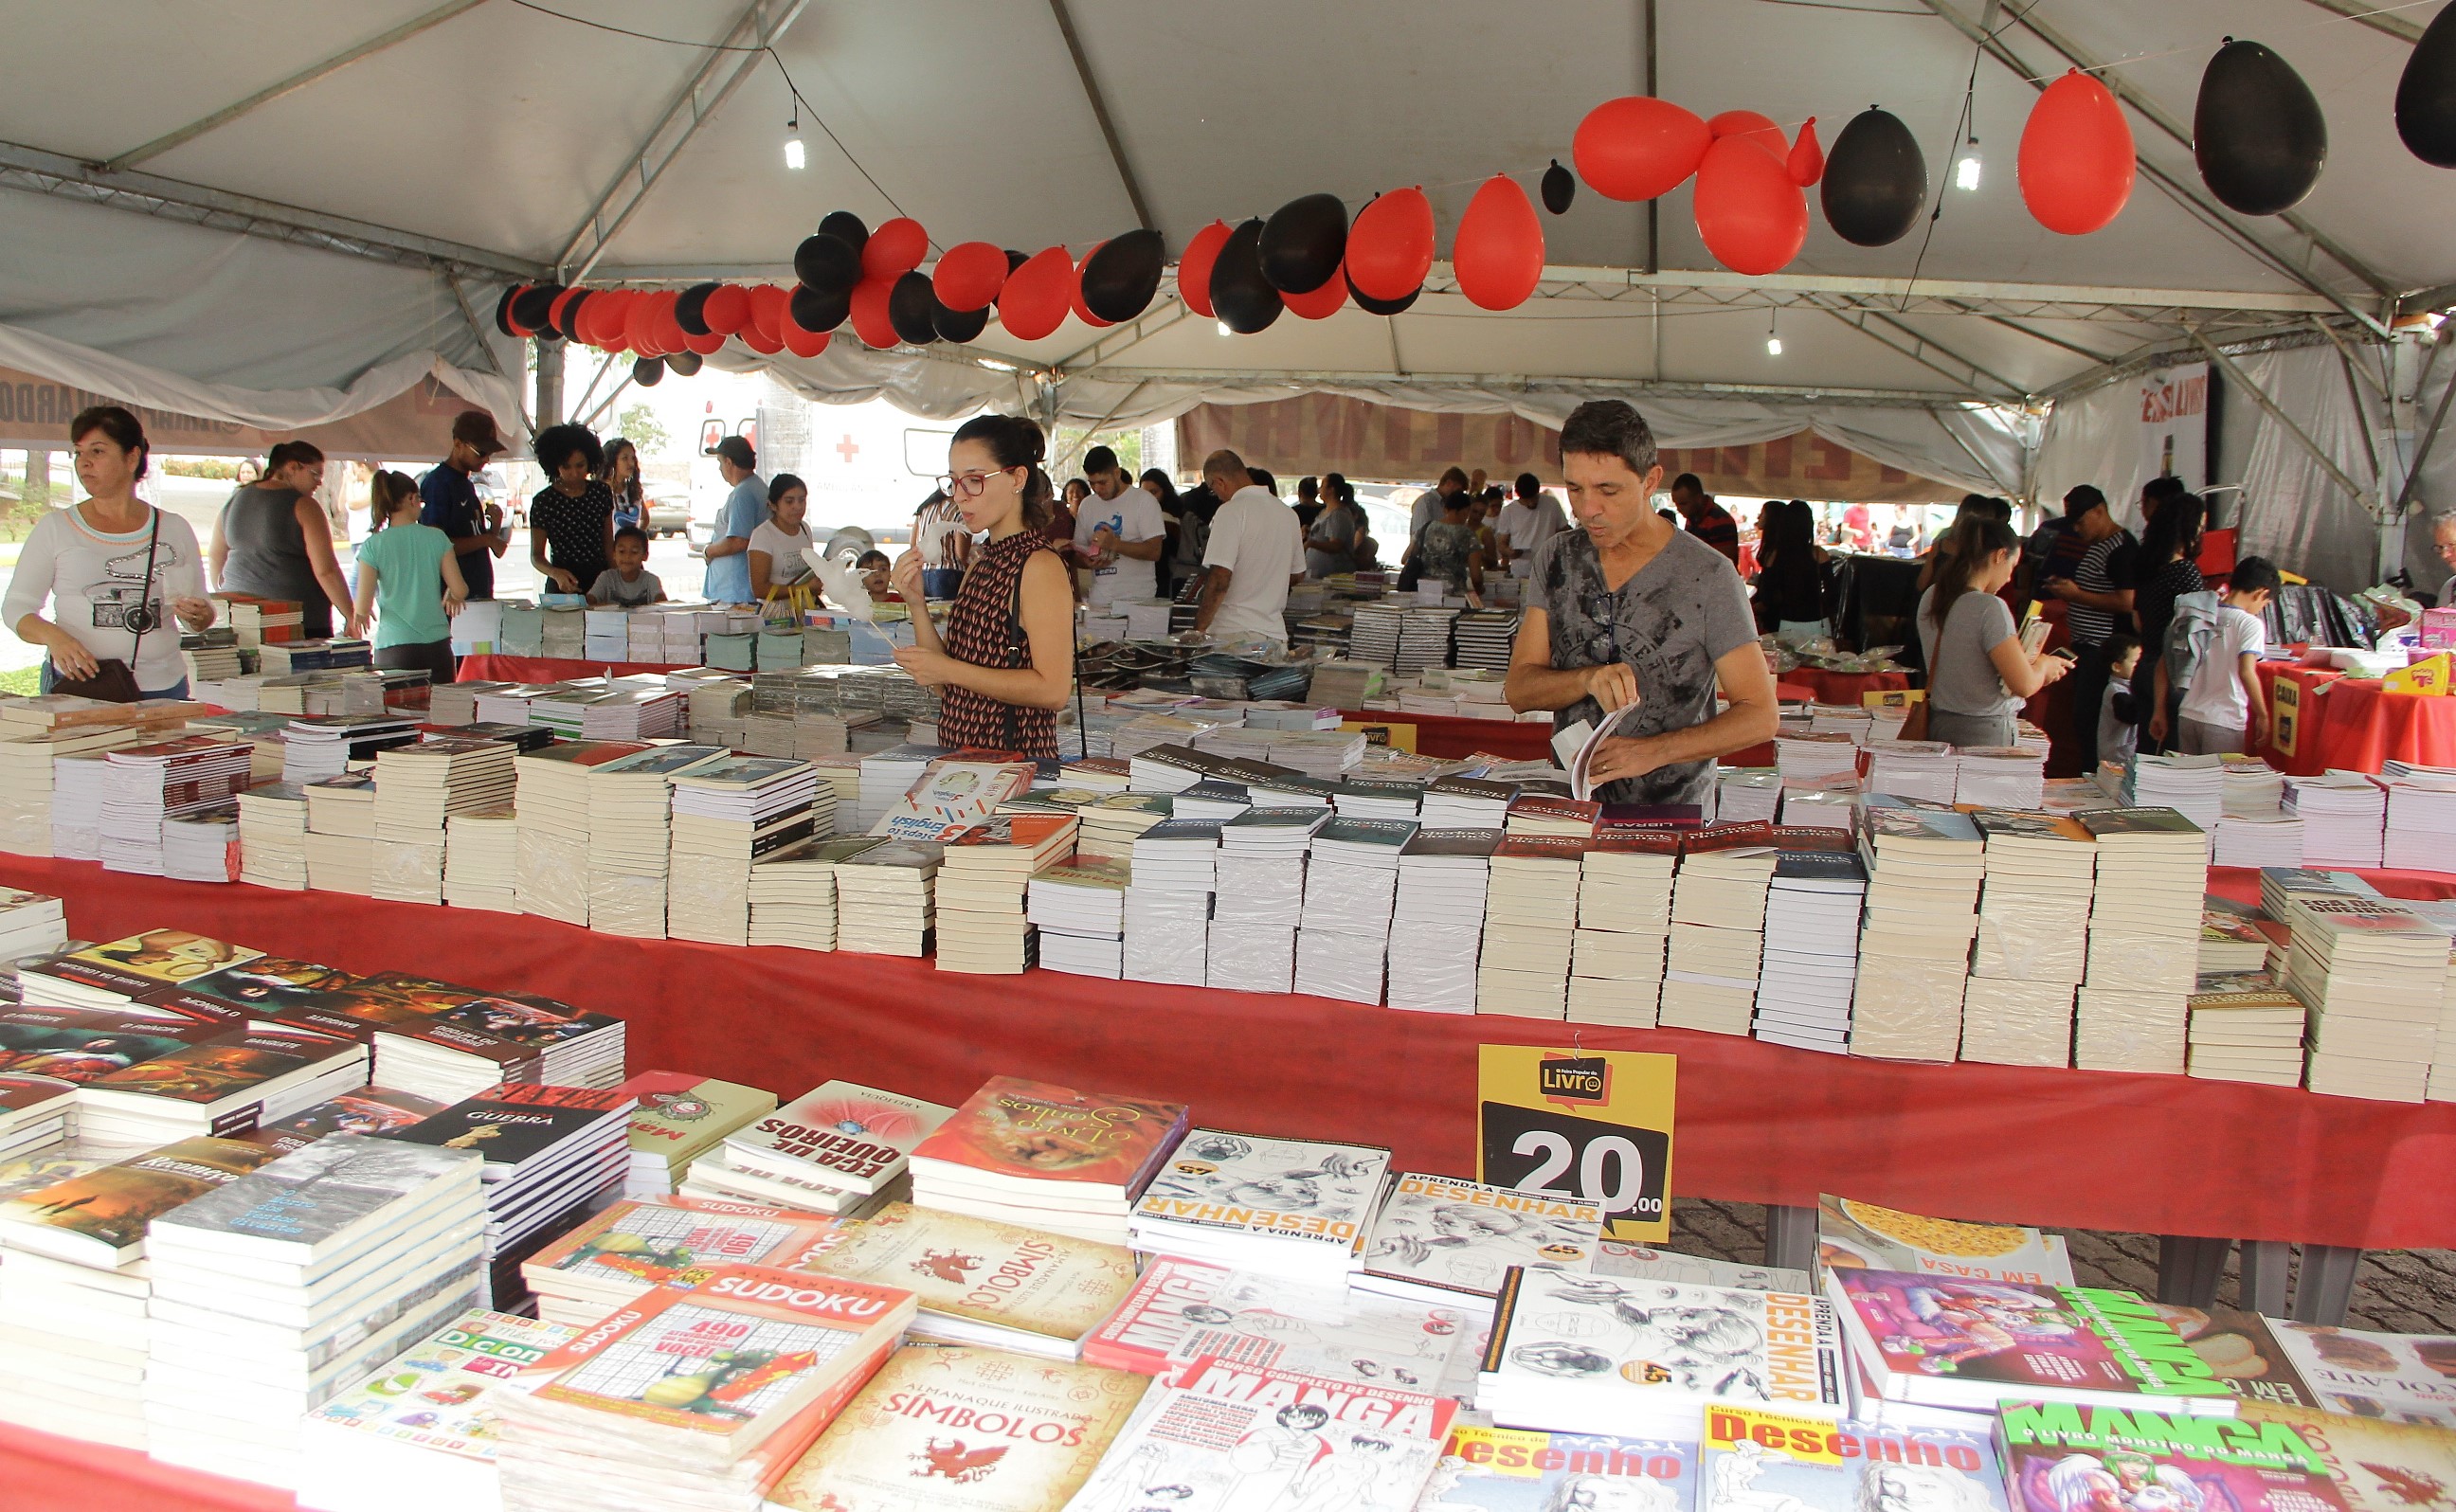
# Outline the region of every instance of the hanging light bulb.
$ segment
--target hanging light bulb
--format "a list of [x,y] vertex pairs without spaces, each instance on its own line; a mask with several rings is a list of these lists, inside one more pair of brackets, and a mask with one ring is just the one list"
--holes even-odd
[[1978,140],[1973,133],[1967,140],[1964,150],[1955,164],[1955,184],[1957,189],[1967,192],[1975,192],[1981,184],[1982,161]]
[[1770,310],[1769,332],[1766,343],[1767,354],[1770,357],[1780,357],[1783,352],[1783,344],[1777,333],[1776,322],[1777,315]]
[[787,168],[791,171],[802,171],[806,163],[805,145],[798,133],[797,113],[794,118],[788,120],[788,134],[784,142],[784,157]]
[[1223,337],[1228,337],[1236,334],[1231,326],[1225,320],[1218,321],[1218,333]]

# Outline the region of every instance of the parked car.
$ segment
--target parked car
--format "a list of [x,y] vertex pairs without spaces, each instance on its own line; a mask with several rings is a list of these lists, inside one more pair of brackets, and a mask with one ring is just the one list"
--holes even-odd
[[646,501],[647,520],[645,527],[652,538],[659,539],[673,535],[687,535],[691,521],[691,512],[686,500],[650,498]]

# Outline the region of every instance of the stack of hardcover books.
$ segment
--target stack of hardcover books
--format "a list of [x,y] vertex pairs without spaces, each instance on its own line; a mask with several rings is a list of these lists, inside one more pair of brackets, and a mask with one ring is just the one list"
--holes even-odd
[[910,1195],[909,1161],[913,1150],[955,1112],[917,1098],[842,1081],[830,1081],[729,1133],[720,1146],[694,1161],[680,1191],[689,1196],[786,1208],[850,1219]]
[[998,1221],[1026,1224],[1110,1245],[1128,1242],[1132,1208],[1181,1137],[1188,1122],[1185,1106],[1125,1095],[1085,1092],[1019,1078],[998,1077],[991,1079],[914,1149],[911,1158],[916,1203]]

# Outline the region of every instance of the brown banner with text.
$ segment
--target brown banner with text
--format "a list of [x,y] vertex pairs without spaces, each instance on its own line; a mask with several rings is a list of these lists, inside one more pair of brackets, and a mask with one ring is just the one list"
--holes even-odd
[[[450,449],[450,426],[458,413],[481,406],[431,376],[375,408],[328,424],[279,432],[131,404],[155,452],[261,457],[275,442],[291,439],[308,439],[333,457],[408,461],[438,460]],[[120,398],[0,367],[0,446],[67,449],[69,421],[80,411],[92,405],[127,402]]]

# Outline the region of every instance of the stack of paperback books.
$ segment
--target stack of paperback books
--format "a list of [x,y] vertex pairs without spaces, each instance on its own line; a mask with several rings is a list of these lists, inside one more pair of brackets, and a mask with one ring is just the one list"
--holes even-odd
[[522,1263],[522,1271],[544,1321],[587,1330],[613,1313],[660,1289],[689,1289],[711,1269],[731,1263],[795,1270],[834,1226],[829,1218],[775,1208],[664,1196],[617,1202],[547,1245]]
[[1968,816],[1950,809],[1873,801],[1863,811],[1858,843],[1870,876],[1859,950],[1860,958],[1882,967],[1859,972],[1852,1006],[1852,1053],[1891,1058],[1950,1061],[1960,1042],[1964,990],[1985,862],[1982,837]]
[[[1085,1337],[1114,1311],[1135,1283],[1135,1257],[1125,1248],[1013,1223],[898,1202],[858,1224],[846,1224],[823,1240],[804,1267],[823,1275],[878,1285],[904,1285],[916,1295],[918,1314],[911,1329],[912,1338],[937,1343],[986,1346],[1046,1359],[1079,1360]],[[999,1277],[998,1286],[980,1284],[983,1277]]]
[[1847,1052],[1857,959],[1858,927],[1867,876],[1850,836],[1833,830],[1775,830],[1779,849],[1766,898],[1765,937],[1753,1026],[1755,1038],[1836,1054]]
[[867,850],[889,844],[882,836],[813,838],[768,853],[753,862],[747,886],[748,943],[827,951],[837,949],[839,917],[835,870],[841,863]]
[[2387,900],[2346,895],[2304,894],[2294,897],[2285,917],[2292,935],[2283,985],[2309,1010],[2307,1087],[2316,1092],[2408,1102],[2424,1100],[2435,1053],[2447,977],[2448,937],[2415,913]]
[[[52,856],[53,799],[56,779],[65,769],[65,758],[81,755],[90,758],[81,765],[97,785],[103,776],[102,752],[154,737],[163,726],[132,723],[55,726],[40,714],[25,720],[0,719],[0,850],[30,856]],[[113,718],[129,719],[128,706],[78,699]],[[82,848],[90,860],[99,839]],[[98,810],[88,828],[98,823]]]
[[237,1028],[87,1081],[76,1093],[75,1119],[79,1140],[112,1153],[139,1151],[195,1136],[237,1134],[323,1102],[339,1092],[366,1083],[369,1061],[365,1044],[338,1035],[268,1025]]
[[1024,1224],[1111,1245],[1127,1243],[1131,1209],[1185,1132],[1188,1110],[1180,1104],[1074,1090],[1018,1078],[997,1077],[989,1081],[914,1149],[911,1158],[916,1203],[993,1220]]
[[617,1091],[637,1100],[627,1137],[631,1158],[622,1190],[624,1196],[663,1196],[672,1194],[691,1165],[737,1130],[774,1112],[778,1096],[763,1090],[684,1073],[644,1072],[621,1081]]
[[942,844],[993,816],[1001,805],[1028,790],[1034,775],[1033,764],[1017,759],[994,759],[1003,753],[981,751],[957,751],[933,762],[870,830],[891,838]]
[[807,764],[787,759],[727,756],[671,775],[672,821],[666,929],[671,937],[735,945],[747,943],[750,872],[757,857],[833,831],[832,801],[821,792],[816,771]]
[[[2382,866],[2392,868],[2438,869],[2456,848],[2456,770],[2391,760],[2383,765],[2382,779],[2386,786]],[[2299,858],[2284,865],[2300,865]]]
[[403,901],[441,902],[447,825],[452,814],[493,809],[511,803],[515,791],[514,747],[506,742],[449,734],[385,749],[376,756],[376,868],[379,879],[398,878],[394,890],[419,894]]
[[1715,793],[1714,815],[1716,822],[1773,822],[1778,813],[1782,795],[1782,780],[1771,767],[1718,767]]
[[[1332,809],[1308,807],[1246,807],[1222,822],[1215,873],[1216,906],[1208,932],[1206,983],[1214,988],[1281,992],[1290,991],[1295,973],[1297,930],[1303,915],[1307,848],[1316,833],[1332,819]],[[1175,812],[1189,817],[1186,799],[1195,789],[1179,795]]]
[[691,1167],[681,1193],[692,1197],[756,1203],[851,1219],[909,1194],[908,1162],[914,1148],[952,1115],[954,1110],[915,1098],[841,1081],[830,1081],[737,1130]]
[[1684,836],[1681,866],[1675,881],[1658,1024],[1739,1036],[1749,1034],[1761,973],[1768,890],[1776,860],[1771,824],[1758,821],[1717,824]]
[[51,954],[19,965],[16,972],[26,1004],[73,1008],[123,1008],[164,988],[176,986],[219,969],[254,960],[263,952],[182,930],[157,929],[62,954]]
[[59,1145],[66,1139],[78,1084],[51,1075],[0,1073],[0,1160],[12,1159]]
[[680,744],[640,750],[594,768],[586,785],[589,806],[588,875],[588,924],[592,930],[635,938],[665,938],[667,933],[667,889],[671,845],[671,784],[674,779],[732,759],[723,746]]
[[377,1074],[383,1085],[451,1103],[479,1095],[489,1088],[514,1082],[559,1087],[610,1087],[622,1080],[626,1030],[624,1021],[605,1014],[583,1011],[557,1000],[518,992],[477,993],[459,991],[465,999],[433,1012],[371,1014]]
[[162,875],[163,821],[209,809],[226,802],[250,783],[250,747],[247,743],[188,735],[169,742],[117,746],[105,752],[99,826],[99,858],[106,869],[152,875]]
[[443,885],[443,900],[452,906],[506,913],[519,913],[518,872],[520,830],[515,810],[506,805],[490,808],[454,814],[447,820]]
[[152,1339],[144,1387],[150,1453],[157,1460],[279,1486],[294,1485],[302,1472],[301,1420],[380,1364],[481,1299],[480,1234],[483,1208],[478,1159],[462,1150],[420,1147],[341,1133],[297,1150],[154,1219],[149,1232]]
[[2059,1067],[2070,1065],[2074,993],[2085,974],[2097,850],[2089,831],[2070,817],[1984,807],[1972,816],[1986,845],[1978,927],[1965,999],[1961,1052],[1963,1059],[1998,1064]]
[[152,1220],[274,1159],[274,1151],[235,1139],[194,1138],[43,1184],[0,1205],[0,1420],[87,1440],[142,1449],[146,1441],[143,1381],[153,1335],[147,1313],[153,1285],[146,1261],[148,1227]]
[[1521,798],[1511,807],[1509,831],[1492,851],[1484,912],[1477,983],[1476,1012],[1556,1019],[1565,1018],[1585,851],[1590,840],[1583,835],[1528,835],[1518,832],[1523,811],[1530,805],[1556,801]]
[[2127,767],[2122,794],[2129,806],[2139,807],[2172,807],[2203,829],[2212,828],[2222,812],[2224,788],[2223,758],[2214,755],[2136,755]]
[[1018,974],[1035,962],[1034,932],[1026,912],[1030,880],[1038,872],[1075,854],[1078,822],[1072,816],[1050,814],[1001,814],[961,829],[947,842],[935,888],[937,970],[988,974]]
[[860,800],[850,829],[866,834],[892,809],[911,787],[922,779],[931,763],[949,754],[946,748],[933,745],[907,744],[864,756],[860,762]]
[[1132,1245],[1139,1251],[1278,1277],[1336,1292],[1344,1289],[1361,1264],[1364,1242],[1390,1178],[1390,1152],[1385,1148],[1270,1138],[1218,1130],[1191,1130],[1143,1193],[1130,1221]]
[[[293,720],[285,733],[283,780],[302,783],[341,773],[354,763],[371,762],[381,749],[417,741],[417,719],[404,715],[379,713],[348,714],[309,714]],[[279,670],[268,664],[265,671],[280,676]]]
[[1394,1178],[1389,1196],[1374,1221],[1353,1286],[1360,1292],[1418,1302],[1480,1310],[1497,1296],[1514,1267],[1541,1267],[1570,1273],[1588,1273],[1594,1262],[1605,1215],[1593,1202],[1442,1176],[1402,1172]]
[[2383,863],[2387,793],[2378,781],[2364,773],[2333,769],[2316,776],[2287,776],[2283,781],[2285,811],[2303,820],[2303,865],[2315,868],[2379,868]]
[[2045,750],[2024,746],[1996,747],[1970,747],[1959,749],[1955,800],[1957,806],[2016,809],[2036,809],[2043,794]]
[[649,748],[637,743],[563,741],[515,755],[518,848],[517,894],[522,911],[583,927],[588,923],[589,778],[593,769]]
[[1363,819],[1337,816],[1315,832],[1309,846],[1305,895],[1297,944],[1295,990],[1299,991],[1372,1005],[1382,1001],[1390,926],[1402,848],[1418,828],[1413,820]]
[[1519,796],[1516,784],[1488,782],[1453,775],[1434,778],[1426,787],[1417,818],[1427,828],[1503,828],[1510,805]]
[[1122,965],[1125,979],[1198,986],[1206,983],[1208,931],[1222,827],[1218,822],[1171,819],[1145,829],[1133,843],[1131,882],[1125,892]]
[[2301,1085],[2304,1071],[2304,1040],[2308,1011],[2298,997],[2263,971],[2237,974],[2203,974],[2187,1001],[2187,1074],[2197,1078],[2240,1081],[2288,1087]]
[[15,962],[34,954],[53,951],[67,943],[64,903],[58,897],[0,887],[0,962]]
[[104,752],[97,750],[64,754],[54,760],[51,807],[51,854],[62,859],[99,861],[101,856],[100,828],[105,789],[111,772]]
[[1572,966],[1567,1017],[1573,1021],[1648,1028],[1655,1027],[1668,946],[1671,902],[1680,848],[1679,830],[1607,820],[1583,860],[1578,907],[1578,939]]
[[2171,807],[2095,811],[2077,816],[2097,841],[2098,857],[2084,984],[2077,995],[2073,1065],[2081,1069],[2182,1073],[2186,1065],[2187,997],[2194,988],[2208,854],[2207,834]]
[[1081,852],[1032,876],[1027,892],[1027,918],[1038,932],[1039,964],[1045,969],[1074,974],[1116,979],[1122,976],[1126,897],[1131,879],[1131,862]]
[[1477,1007],[1481,931],[1470,924],[1485,915],[1488,905],[1490,861],[1503,836],[1498,828],[1441,828],[1423,827],[1411,835],[1401,851],[1389,940],[1386,998],[1393,1008],[1471,1014]]
[[1872,740],[1868,742],[1869,763],[1866,783],[1868,792],[1948,805],[1955,802],[1958,781],[1958,758],[1950,744],[1933,741]]
[[162,874],[173,880],[215,883],[239,881],[242,868],[237,840],[238,806],[233,799],[181,816],[166,817],[162,824]]
[[1852,735],[1838,731],[1786,730],[1775,739],[1776,774],[1787,783],[1793,778],[1819,780],[1837,777],[1854,779],[1858,776],[1859,746]]
[[309,885],[307,848],[308,807],[305,789],[292,783],[263,783],[237,794],[237,838],[241,863],[240,880],[261,887],[289,890],[304,890]]
[[1528,794],[1518,797],[1509,804],[1504,827],[1508,838],[1534,837],[1566,838],[1583,841],[1592,836],[1601,815],[1602,806],[1594,801]]
[[888,954],[917,958],[930,952],[934,919],[933,886],[943,859],[944,847],[928,843],[888,840],[844,856],[833,864],[837,909],[837,948],[848,952]]

